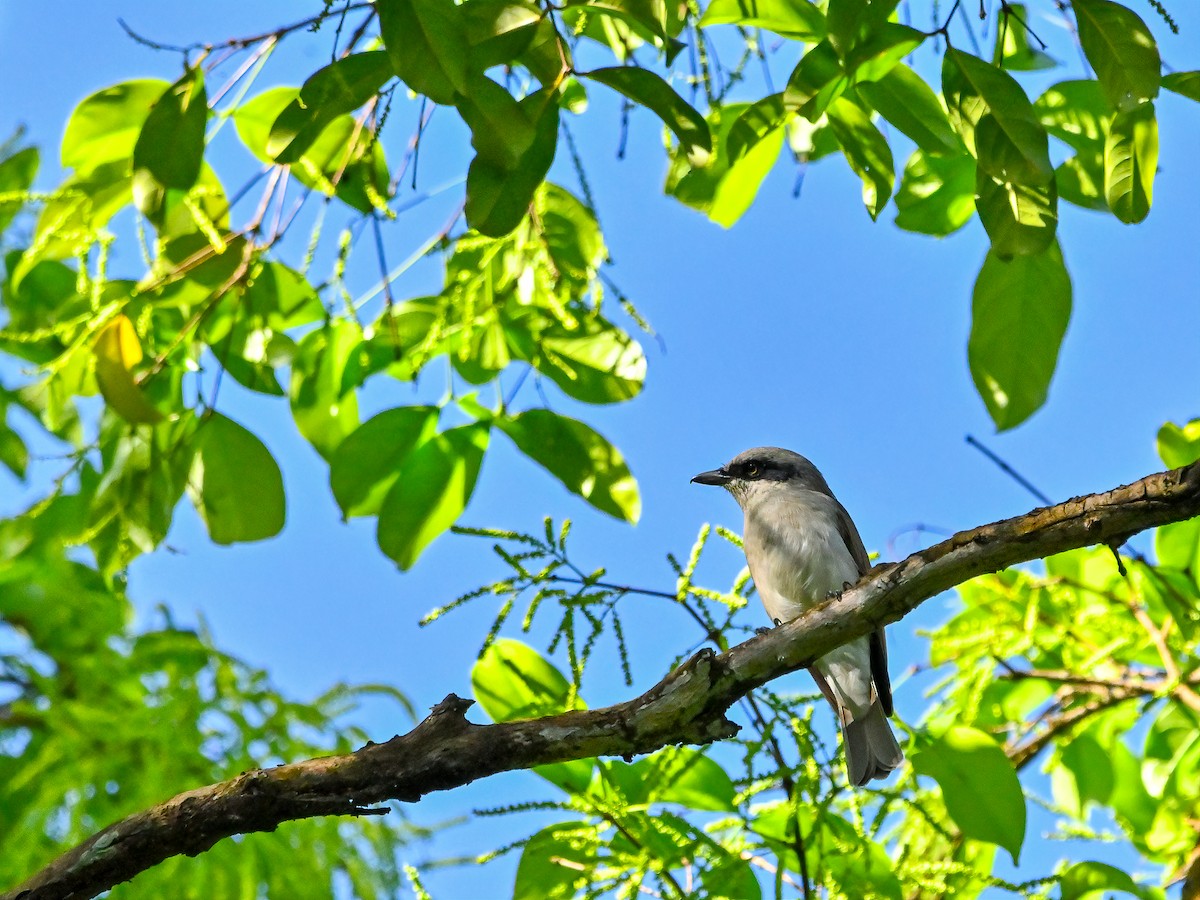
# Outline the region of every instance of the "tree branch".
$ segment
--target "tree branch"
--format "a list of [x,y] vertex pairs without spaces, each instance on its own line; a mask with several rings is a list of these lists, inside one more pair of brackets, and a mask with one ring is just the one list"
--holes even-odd
[[228,781],[183,793],[160,805],[120,820],[65,854],[0,900],[92,897],[177,854],[197,855],[232,834],[272,830],[285,821],[321,815],[359,815],[383,812],[372,805],[391,800],[415,802],[431,791],[452,789],[495,773],[596,756],[633,756],[678,743],[701,744],[733,736],[739,727],[725,717],[727,709],[754,688],[805,665],[836,647],[901,618],[928,599],[971,578],[1067,550],[1122,541],[1139,531],[1200,515],[1200,462],[1103,493],[1090,495],[955,535],[898,563],[876,566],[857,585],[796,619],[720,654],[702,650],[639,697],[610,707],[492,725],[472,725],[464,715],[471,703],[450,694],[412,732],[343,756],[321,758],[246,773]]

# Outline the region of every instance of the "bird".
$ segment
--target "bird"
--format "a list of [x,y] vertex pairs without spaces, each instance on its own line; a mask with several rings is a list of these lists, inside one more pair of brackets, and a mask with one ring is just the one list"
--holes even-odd
[[[776,447],[757,447],[742,452],[720,468],[698,474],[690,480],[698,484],[722,486],[732,494],[744,513],[744,550],[752,578],[769,616],[776,625],[789,621],[857,581],[870,567],[869,557],[853,521],[814,464],[796,452]],[[835,711],[841,727],[849,781],[858,787],[886,776],[904,760],[902,751],[887,720],[894,713],[883,627],[819,657],[808,669]]]

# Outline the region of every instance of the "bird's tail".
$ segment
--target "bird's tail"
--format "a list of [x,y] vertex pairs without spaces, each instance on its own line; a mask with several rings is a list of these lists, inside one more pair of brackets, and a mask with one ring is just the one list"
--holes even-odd
[[880,703],[877,699],[864,715],[844,724],[842,728],[849,779],[855,786],[864,786],[872,779],[885,777],[903,761],[903,753],[891,729]]

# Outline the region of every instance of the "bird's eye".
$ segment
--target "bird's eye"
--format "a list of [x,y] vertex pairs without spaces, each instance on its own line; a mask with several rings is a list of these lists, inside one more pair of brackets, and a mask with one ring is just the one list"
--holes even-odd
[[747,476],[752,478],[757,476],[760,474],[761,468],[758,463],[749,463],[746,468],[746,472]]

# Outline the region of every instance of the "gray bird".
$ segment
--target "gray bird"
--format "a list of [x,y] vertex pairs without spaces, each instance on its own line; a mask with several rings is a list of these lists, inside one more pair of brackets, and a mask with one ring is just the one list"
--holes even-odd
[[[732,494],[744,512],[744,548],[750,571],[769,617],[777,624],[789,621],[860,578],[870,567],[868,555],[851,517],[833,495],[821,473],[809,460],[791,451],[774,447],[759,447],[745,451],[720,468],[694,476],[694,483],[723,486]],[[823,655],[808,669],[837,713],[842,728],[849,780],[859,787],[874,778],[883,778],[900,764],[904,756],[886,719],[893,711],[883,628]]]

